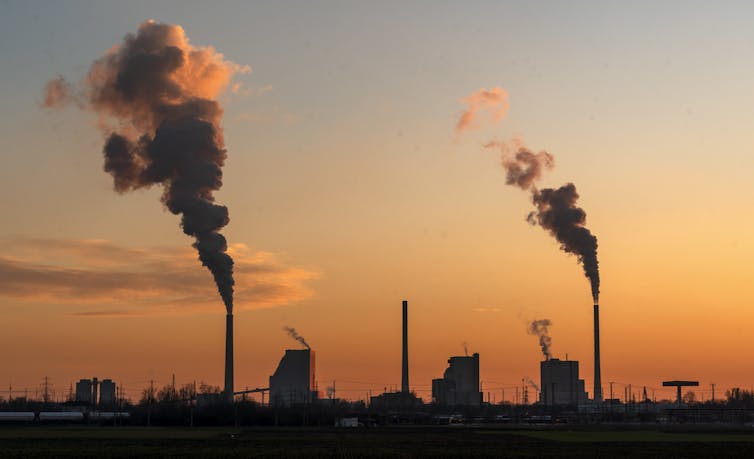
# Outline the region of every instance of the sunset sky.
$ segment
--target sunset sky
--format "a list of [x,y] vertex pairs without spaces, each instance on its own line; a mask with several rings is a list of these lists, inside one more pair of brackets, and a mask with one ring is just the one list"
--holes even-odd
[[[551,319],[554,356],[579,360],[590,396],[592,384],[592,298],[581,267],[546,231],[525,222],[533,207],[527,192],[506,185],[499,152],[482,147],[489,141],[519,138],[535,151],[546,150],[555,157],[555,168],[542,174],[541,187],[575,183],[589,228],[599,238],[603,391],[607,397],[611,380],[622,397],[624,384],[657,388],[657,398],[673,395],[660,387],[662,379],[699,379],[704,400],[715,382],[718,398],[726,388],[754,386],[754,351],[749,334],[754,330],[754,180],[754,50],[753,6],[748,2],[577,2],[81,2],[10,1],[0,2],[0,312],[1,324],[0,397],[24,388],[34,391],[48,375],[59,394],[80,378],[113,378],[135,399],[149,380],[222,384],[225,321],[222,301],[179,225],[179,218],[162,207],[159,187],[118,195],[103,168],[103,137],[96,113],[71,106],[51,111],[42,107],[46,82],[59,75],[76,84],[85,77],[92,63],[148,19],[182,26],[194,47],[210,46],[251,73],[237,72],[220,98],[228,157],[217,201],[229,207],[231,223],[223,230],[236,261],[235,386],[264,387],[286,349],[298,346],[281,328],[294,326],[316,350],[317,380],[322,391],[336,380],[337,396],[354,399],[400,384],[401,299],[409,300],[411,387],[428,401],[432,378],[441,377],[450,355],[480,352],[482,389],[510,399],[523,377],[539,381],[540,348],[526,328],[531,319]],[[465,96],[495,86],[508,92],[510,106],[502,120],[481,109],[475,129],[456,131]]]

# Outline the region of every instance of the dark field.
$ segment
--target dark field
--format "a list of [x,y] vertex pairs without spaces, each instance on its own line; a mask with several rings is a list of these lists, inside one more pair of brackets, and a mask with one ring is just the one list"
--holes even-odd
[[488,427],[398,427],[344,430],[328,429],[284,429],[266,428],[246,429],[212,428],[108,427],[0,426],[0,457],[54,457],[58,458],[141,457],[255,457],[329,458],[384,457],[512,457],[519,458],[558,457],[591,457],[614,458],[643,457],[674,458],[720,457],[725,458],[754,457],[754,431],[736,431],[582,430],[523,430]]

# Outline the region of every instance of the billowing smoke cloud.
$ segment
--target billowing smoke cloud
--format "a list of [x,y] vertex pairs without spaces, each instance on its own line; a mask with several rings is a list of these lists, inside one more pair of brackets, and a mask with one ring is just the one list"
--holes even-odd
[[542,352],[546,360],[550,360],[552,357],[551,350],[552,342],[548,328],[553,323],[548,319],[533,320],[527,329],[527,333],[538,337]]
[[507,91],[499,87],[495,87],[488,90],[483,88],[462,99],[462,102],[467,105],[467,109],[461,114],[456,126],[456,132],[459,134],[463,132],[474,128],[476,115],[480,109],[486,109],[491,112],[495,121],[500,121],[506,116],[509,106],[509,96]]
[[506,172],[506,184],[513,185],[525,190],[531,189],[536,181],[540,179],[544,169],[551,169],[554,165],[554,157],[546,151],[542,151],[535,153],[526,147],[519,141],[510,143],[498,141],[490,141],[483,147],[488,148],[498,148],[501,152],[501,162]]
[[561,249],[566,252],[574,254],[582,265],[586,276],[590,281],[592,295],[596,305],[598,301],[600,283],[597,254],[597,239],[585,226],[586,215],[585,211],[576,205],[579,197],[575,187],[571,182],[556,189],[533,190],[532,200],[537,209],[529,214],[527,220],[533,225],[537,224],[550,232],[561,245]]
[[[182,216],[181,225],[184,233],[195,238],[194,246],[198,252],[200,261],[210,270],[229,314],[233,310],[233,259],[228,255],[226,239],[218,232],[229,223],[228,208],[215,203],[214,193],[222,186],[222,168],[226,159],[221,122],[223,111],[216,98],[228,85],[233,74],[251,70],[228,61],[211,47],[193,47],[180,26],[147,21],[141,24],[136,34],[128,34],[122,43],[112,48],[93,63],[85,80],[83,94],[66,96],[78,99],[85,107],[98,113],[106,136],[104,148],[104,169],[113,176],[115,189],[120,193],[161,184],[164,190],[162,201],[173,214]],[[70,87],[59,78],[48,83],[46,100],[49,106],[58,106]]]
[[[534,225],[539,225],[550,232],[560,244],[561,249],[576,256],[591,284],[591,291],[594,302],[598,303],[600,283],[597,254],[597,238],[585,227],[586,217],[585,211],[576,205],[579,196],[574,185],[569,183],[557,189],[537,189],[536,183],[541,177],[544,170],[551,169],[554,165],[554,157],[546,151],[535,153],[517,139],[509,142],[491,141],[483,146],[489,149],[499,149],[501,153],[501,163],[506,172],[506,184],[531,191],[533,203],[537,209],[528,215],[527,221]],[[465,100],[470,107],[459,122],[459,128],[468,113],[472,121],[475,111],[471,109],[477,106],[468,101],[483,97],[476,93]],[[496,87],[497,93],[505,94],[505,107],[507,110],[507,92]]]
[[298,333],[295,328],[286,326],[285,327],[284,325],[283,330],[287,332],[289,336],[300,343],[308,349],[312,349],[310,347],[304,338],[300,335]]

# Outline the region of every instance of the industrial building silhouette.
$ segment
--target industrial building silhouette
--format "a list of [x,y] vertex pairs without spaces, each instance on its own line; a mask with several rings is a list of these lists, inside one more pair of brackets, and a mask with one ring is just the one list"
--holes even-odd
[[585,390],[585,381],[579,377],[579,362],[571,360],[561,360],[553,358],[541,362],[540,365],[540,402],[547,406],[566,405],[584,405],[587,401],[587,394]]
[[454,356],[449,358],[448,363],[449,367],[445,370],[443,378],[432,379],[432,398],[434,402],[440,405],[456,406],[460,405],[471,406],[477,406],[481,405],[483,395],[480,391],[479,368],[479,354],[475,353],[471,356]]
[[315,352],[309,349],[300,349],[294,350],[288,349],[285,353],[273,375],[269,377],[270,399],[270,404],[274,406],[288,406],[312,402],[317,396],[315,388]]

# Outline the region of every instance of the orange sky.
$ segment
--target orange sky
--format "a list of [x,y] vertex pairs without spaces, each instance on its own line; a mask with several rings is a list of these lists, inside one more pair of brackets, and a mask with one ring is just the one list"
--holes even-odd
[[[721,393],[729,387],[754,385],[749,331],[754,318],[752,215],[754,155],[751,135],[754,61],[743,59],[754,36],[745,12],[711,10],[701,5],[579,8],[553,6],[545,12],[520,5],[489,5],[484,15],[458,5],[428,9],[407,5],[401,13],[355,4],[331,12],[303,4],[294,16],[282,6],[249,6],[196,13],[162,5],[148,7],[14,4],[0,18],[0,55],[8,65],[0,76],[2,159],[0,174],[0,304],[3,327],[0,345],[7,355],[0,373],[0,396],[7,397],[7,387],[37,389],[46,375],[60,393],[81,377],[114,378],[135,398],[149,380],[222,384],[224,310],[209,273],[199,263],[175,216],[163,209],[157,187],[119,196],[103,168],[101,118],[72,106],[52,112],[40,109],[46,80],[61,74],[74,83],[85,77],[91,63],[149,17],[181,25],[195,46],[211,46],[240,67],[220,98],[228,157],[217,201],[230,209],[230,223],[224,231],[236,261],[236,387],[264,387],[286,348],[297,346],[281,328],[294,326],[317,351],[317,377],[321,391],[335,380],[339,396],[355,399],[400,383],[400,301],[409,299],[411,383],[427,400],[432,379],[441,376],[450,355],[480,352],[482,385],[509,399],[522,378],[538,379],[540,352],[536,338],[526,334],[527,320],[549,318],[555,356],[579,360],[590,393],[592,382],[592,303],[587,280],[575,258],[562,252],[550,234],[524,221],[532,206],[528,193],[506,185],[498,151],[482,148],[490,140],[522,139],[534,151],[546,150],[555,156],[555,168],[542,174],[541,187],[575,182],[589,227],[599,240],[603,392],[612,380],[619,395],[626,384],[656,388],[658,397],[673,394],[660,388],[663,379],[697,379],[705,399],[713,382]],[[478,105],[472,129],[457,131],[471,93],[498,87],[507,95]]]

